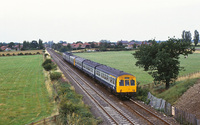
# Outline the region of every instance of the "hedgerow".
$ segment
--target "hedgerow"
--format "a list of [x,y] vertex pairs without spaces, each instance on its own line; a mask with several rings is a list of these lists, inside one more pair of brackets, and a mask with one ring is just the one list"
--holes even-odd
[[59,80],[56,85],[56,89],[59,97],[61,99],[59,105],[59,119],[58,121],[62,124],[71,124],[88,125],[95,125],[99,123],[101,121],[96,119],[95,119],[91,113],[88,106],[85,105],[82,101],[82,96],[76,93],[75,93],[74,89],[70,84],[66,82],[61,82],[63,81]]
[[46,59],[43,63],[42,65],[45,70],[48,71],[49,71],[56,68],[56,65],[50,60],[52,59]]
[[50,75],[50,79],[53,80],[59,80],[57,79],[61,78],[61,73],[59,72],[51,72]]

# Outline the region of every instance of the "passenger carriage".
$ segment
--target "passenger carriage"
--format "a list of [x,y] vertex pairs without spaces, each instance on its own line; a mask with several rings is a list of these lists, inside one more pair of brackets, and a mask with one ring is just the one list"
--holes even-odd
[[75,58],[75,66],[81,70],[83,70],[83,62],[87,60],[88,59],[80,58],[82,57],[79,57]]
[[101,65],[101,64],[88,60],[87,60],[83,62],[83,71],[89,75],[90,76],[94,78],[95,78],[95,70],[97,66]]

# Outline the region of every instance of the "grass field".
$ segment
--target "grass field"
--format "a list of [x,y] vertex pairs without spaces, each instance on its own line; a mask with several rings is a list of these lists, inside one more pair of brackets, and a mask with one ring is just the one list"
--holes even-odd
[[[81,56],[81,57],[89,59],[93,61],[98,62],[123,71],[130,73],[136,76],[137,80],[138,81],[142,84],[141,85],[150,83],[154,80],[153,79],[147,72],[143,71],[143,69],[135,66],[135,64],[137,60],[133,57],[132,53],[134,53],[134,51],[112,51],[108,52],[102,52],[84,53],[75,53],[75,55]],[[179,75],[181,76],[184,75],[200,70],[200,53],[195,53],[190,55],[189,54],[188,58],[184,58],[182,55],[180,59],[181,65],[181,66],[185,67],[185,71],[181,71]]]
[[51,100],[49,96],[44,82],[45,78],[43,74],[43,69],[41,65],[43,61],[43,59],[42,55],[32,55],[30,56],[20,56],[0,57],[0,113],[0,124],[9,125],[20,125],[27,124],[31,122],[39,120],[43,118],[51,115],[53,108],[53,103],[49,100]]
[[24,51],[6,51],[0,52],[0,56],[4,55],[2,54],[7,55],[9,53],[11,55],[14,53],[16,55],[19,53],[23,53],[23,54],[27,53],[36,54],[38,51],[41,55],[43,52],[43,50],[28,50]]

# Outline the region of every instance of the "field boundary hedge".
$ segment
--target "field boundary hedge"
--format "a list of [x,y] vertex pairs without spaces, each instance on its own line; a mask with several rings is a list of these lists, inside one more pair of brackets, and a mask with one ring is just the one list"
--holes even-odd
[[[200,70],[198,71],[184,75],[178,77],[176,81],[181,81],[185,79],[194,78],[200,77]],[[164,85],[166,84],[162,82],[162,83],[157,84],[153,83],[151,83],[143,85],[138,85],[141,86],[143,88],[154,88],[159,87]]]
[[25,55],[38,55],[43,54],[44,51],[42,50],[31,50],[29,51],[12,51],[0,52],[0,57],[3,56],[12,56]]

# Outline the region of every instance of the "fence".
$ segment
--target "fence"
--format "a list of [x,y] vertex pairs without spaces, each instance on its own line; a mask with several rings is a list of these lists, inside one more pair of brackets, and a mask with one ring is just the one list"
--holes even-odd
[[166,115],[171,116],[173,115],[178,122],[182,124],[187,124],[200,125],[200,120],[197,119],[195,115],[188,113],[175,107],[172,108],[171,104],[165,101],[164,99],[158,98],[154,96],[149,92],[148,95],[149,105],[160,111],[165,113]]
[[179,123],[183,124],[187,124],[200,125],[200,121],[197,119],[195,115],[191,114],[176,108],[175,106],[174,111],[175,112],[174,116]]
[[149,104],[151,106],[158,110],[164,112],[166,115],[171,116],[172,114],[172,108],[171,104],[165,101],[164,99],[158,98],[154,96],[149,92],[148,95],[148,100],[150,101]]
[[58,115],[54,115],[54,116],[46,118],[45,118],[42,120],[36,122],[32,122],[32,123],[26,125],[46,125],[50,123],[53,124],[53,123],[56,124],[57,119]]

